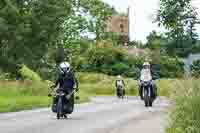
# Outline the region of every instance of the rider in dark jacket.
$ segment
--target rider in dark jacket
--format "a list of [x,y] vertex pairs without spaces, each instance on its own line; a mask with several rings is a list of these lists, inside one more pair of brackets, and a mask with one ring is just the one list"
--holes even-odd
[[[59,67],[61,73],[60,73],[58,78],[55,83],[55,87],[60,86],[58,87],[59,89],[57,90],[55,91],[59,91],[58,90],[61,89],[67,94],[69,94],[72,93],[76,88],[76,92],[78,88],[78,83],[76,78],[73,73],[70,69],[70,64],[68,62],[64,62],[60,64]],[[66,100],[66,104],[70,105],[71,107],[70,111],[68,111],[69,114],[72,113],[74,106],[74,93],[73,93],[70,98],[71,99]]]
[[59,68],[61,73],[59,74],[58,78],[55,83],[55,86],[58,86],[59,84],[59,88],[65,90],[66,92],[71,91],[72,91],[76,88],[78,88],[77,84],[78,86],[77,80],[74,74],[71,70],[70,68],[70,64],[68,62],[64,62],[60,64]]

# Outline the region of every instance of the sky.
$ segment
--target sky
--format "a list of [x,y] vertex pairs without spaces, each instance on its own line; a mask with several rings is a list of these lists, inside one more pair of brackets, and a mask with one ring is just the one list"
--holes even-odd
[[[159,0],[103,0],[103,1],[108,3],[116,8],[117,11],[122,12],[127,12],[127,8],[130,7],[130,36],[131,40],[136,40],[141,41],[144,43],[146,42],[146,38],[150,33],[151,31],[155,30],[159,32],[164,31],[164,29],[162,29],[155,23],[153,23],[154,19],[155,19],[156,13],[159,8]],[[199,17],[200,19],[200,0],[193,0],[193,5],[198,8]],[[198,30],[200,34],[200,25],[197,29]]]

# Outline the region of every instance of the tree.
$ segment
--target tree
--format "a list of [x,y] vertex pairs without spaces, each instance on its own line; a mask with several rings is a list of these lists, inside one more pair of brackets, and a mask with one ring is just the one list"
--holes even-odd
[[[158,12],[157,22],[158,21],[160,26],[164,26],[169,32],[165,35],[167,35],[170,47],[174,49],[172,50],[176,53],[174,54],[181,54],[186,53],[190,51],[189,49],[195,42],[197,38],[197,35],[195,30],[194,25],[196,25],[198,21],[197,20],[197,13],[195,9],[196,8],[193,8],[191,4],[191,0],[160,0],[160,8]],[[187,40],[187,44],[186,42]]]
[[150,48],[151,49],[155,49],[153,50],[158,49],[160,50],[161,36],[159,35],[158,34],[156,31],[152,31],[148,37],[147,35],[147,40],[146,47]]
[[47,53],[50,46],[56,45],[60,43],[60,36],[63,32],[63,28],[61,27],[66,17],[71,11],[72,0],[41,0],[43,1],[35,0],[34,1],[28,0],[2,0],[0,4],[0,46],[0,56],[3,57],[11,62],[14,62],[14,64],[28,64],[31,68],[35,68],[43,62],[44,58]]
[[114,34],[105,32],[105,22],[112,14],[116,14],[116,12],[113,7],[112,7],[105,3],[100,0],[77,0],[73,5],[72,11],[70,15],[66,18],[64,24],[63,23],[64,35],[63,40],[65,47],[69,47],[67,46],[75,41],[78,41],[87,38],[91,36],[95,36],[96,40],[105,39],[112,39],[117,41],[118,37]]
[[89,21],[89,31],[95,33],[97,41],[101,39],[105,32],[105,26],[106,28],[105,22],[111,15],[116,13],[116,11],[111,7],[107,4],[103,2],[100,0],[80,0],[80,5],[83,9],[83,11],[84,13],[90,15],[88,16],[92,16],[90,20]]

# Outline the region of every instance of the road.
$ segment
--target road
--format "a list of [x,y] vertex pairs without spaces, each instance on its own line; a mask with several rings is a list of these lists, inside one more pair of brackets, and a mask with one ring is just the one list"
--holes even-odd
[[73,114],[69,116],[69,119],[65,119],[57,120],[55,114],[51,113],[50,109],[42,109],[30,111],[25,111],[14,113],[10,113],[0,114],[0,132],[3,133],[68,133],[66,132],[73,133],[134,133],[164,133],[164,128],[167,124],[166,119],[166,112],[169,106],[169,101],[165,98],[158,98],[155,102],[153,108],[145,108],[143,102],[137,97],[129,97],[123,100],[112,97],[94,97],[90,103],[81,104],[75,106],[75,110]]

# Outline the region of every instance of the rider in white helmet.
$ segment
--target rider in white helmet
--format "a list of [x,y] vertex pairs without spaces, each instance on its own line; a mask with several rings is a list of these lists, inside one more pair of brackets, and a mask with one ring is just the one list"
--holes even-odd
[[76,84],[77,86],[76,79],[73,72],[71,71],[70,64],[67,62],[63,62],[61,63],[60,63],[59,67],[60,73],[58,78],[55,84],[55,86],[60,85],[58,86],[64,89],[72,90],[73,89]]
[[116,83],[116,87],[119,86],[120,86],[124,87],[125,85],[125,84],[121,76],[119,74],[117,77]]
[[115,85],[118,92],[118,89],[123,89],[123,93],[125,96],[125,83],[121,76],[122,75],[118,75],[116,80]]
[[154,98],[155,98],[157,94],[157,90],[156,86],[152,80],[153,78],[152,77],[150,63],[148,62],[144,62],[143,65],[143,67],[141,71],[140,77],[139,88],[139,92],[141,99],[143,99],[142,92],[143,94],[142,89],[142,85],[143,81],[151,81],[152,83],[152,85],[154,93]]
[[[75,76],[74,77],[74,73],[71,71],[70,64],[67,62],[63,62],[61,63],[60,63],[59,67],[60,73],[58,79],[56,80],[55,87],[59,85],[59,89],[61,89],[67,94],[68,94],[74,91],[75,88],[78,92],[78,82]],[[70,112],[68,112],[69,114],[72,113],[74,106],[74,96],[73,94],[69,100],[69,104],[71,104],[71,108],[72,107]]]
[[146,80],[150,81],[148,80],[152,80],[151,72],[150,67],[150,63],[148,62],[144,62],[143,67],[143,69],[141,71],[140,80],[144,81]]

